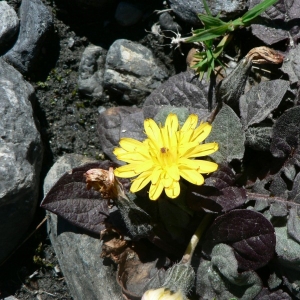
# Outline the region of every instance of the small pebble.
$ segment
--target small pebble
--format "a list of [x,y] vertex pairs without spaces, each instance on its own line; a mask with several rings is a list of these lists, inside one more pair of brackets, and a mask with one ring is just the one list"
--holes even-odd
[[98,107],[98,112],[99,114],[103,113],[106,109],[105,107],[101,106]]
[[71,38],[73,37],[69,38],[68,43],[68,48],[71,49],[74,47],[75,42],[73,38]]

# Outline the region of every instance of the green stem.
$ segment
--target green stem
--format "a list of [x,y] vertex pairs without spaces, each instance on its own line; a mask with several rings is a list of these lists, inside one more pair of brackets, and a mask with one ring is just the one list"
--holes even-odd
[[211,214],[206,214],[197,228],[190,241],[182,258],[181,263],[186,264],[184,263],[190,264],[192,257],[196,247],[202,236],[205,231],[213,218],[213,215]]

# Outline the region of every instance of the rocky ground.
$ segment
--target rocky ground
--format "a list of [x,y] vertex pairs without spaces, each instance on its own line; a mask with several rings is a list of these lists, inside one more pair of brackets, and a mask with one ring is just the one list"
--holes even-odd
[[[83,50],[90,44],[100,45],[107,50],[116,39],[123,38],[139,42],[152,50],[160,64],[163,64],[170,75],[185,68],[185,59],[178,52],[174,53],[170,47],[157,44],[169,42],[163,39],[159,39],[145,30],[151,31],[151,25],[158,21],[158,15],[153,13],[153,9],[164,9],[160,1],[152,1],[144,19],[134,26],[128,27],[122,27],[115,21],[114,16],[117,2],[113,1],[104,10],[87,7],[74,1],[42,1],[53,14],[54,22],[54,33],[44,46],[38,69],[26,77],[36,90],[35,112],[40,124],[40,129],[45,148],[45,152],[43,164],[40,199],[42,199],[42,189],[43,179],[57,158],[66,153],[73,153],[82,154],[97,159],[102,158],[103,154],[99,146],[99,139],[96,132],[96,122],[100,108],[115,106],[118,102],[118,97],[110,96],[110,101],[105,103],[101,100],[94,100],[80,95],[78,91],[78,69]],[[52,247],[47,236],[45,224],[35,231],[36,226],[41,222],[45,215],[44,210],[38,208],[34,221],[27,235],[34,231],[33,235],[0,267],[0,298],[13,295],[18,299],[72,299],[60,270]],[[17,10],[20,5],[21,0],[6,1]]]

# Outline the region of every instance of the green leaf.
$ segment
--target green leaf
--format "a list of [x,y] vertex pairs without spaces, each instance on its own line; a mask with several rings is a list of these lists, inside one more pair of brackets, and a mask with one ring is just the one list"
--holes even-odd
[[245,26],[248,26],[251,21],[265,11],[266,9],[275,4],[279,0],[266,0],[255,6],[250,10],[245,13],[241,18]]

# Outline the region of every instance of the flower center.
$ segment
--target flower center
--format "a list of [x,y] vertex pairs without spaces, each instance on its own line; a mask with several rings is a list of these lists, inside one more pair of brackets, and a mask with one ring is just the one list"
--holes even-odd
[[159,162],[160,160],[160,164],[162,167],[171,166],[173,163],[174,165],[174,158],[171,150],[166,147],[162,147],[161,149],[160,147],[160,151],[159,158],[160,156]]
[[165,147],[163,147],[160,149],[161,153],[167,153],[169,149]]

